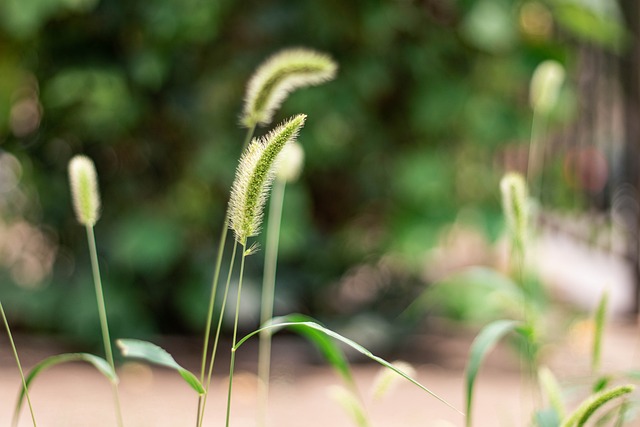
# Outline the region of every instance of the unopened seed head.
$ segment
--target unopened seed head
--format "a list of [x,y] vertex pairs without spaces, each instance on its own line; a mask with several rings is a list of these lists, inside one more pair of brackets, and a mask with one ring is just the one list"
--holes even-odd
[[565,79],[565,69],[560,63],[554,60],[547,60],[538,65],[531,79],[530,92],[530,99],[531,107],[535,110],[545,114],[549,113],[557,103],[561,87]]
[[303,169],[304,157],[304,150],[301,144],[296,141],[290,143],[285,146],[279,156],[277,168],[277,179],[286,182],[295,182],[299,177]]
[[100,215],[100,198],[98,189],[97,176],[94,164],[90,158],[82,155],[77,155],[69,162],[68,169],[73,205],[77,219],[82,225],[89,226],[95,225]]
[[520,173],[510,172],[505,175],[501,180],[500,185],[502,196],[503,211],[509,228],[515,241],[519,244],[524,244],[527,238],[528,220],[529,215],[528,208],[528,193],[526,183],[524,178]]

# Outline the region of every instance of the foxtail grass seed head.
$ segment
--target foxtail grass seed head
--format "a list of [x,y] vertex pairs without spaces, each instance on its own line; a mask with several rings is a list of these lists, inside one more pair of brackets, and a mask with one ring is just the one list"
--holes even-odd
[[304,157],[304,150],[301,144],[297,142],[293,142],[286,145],[279,156],[276,177],[279,180],[286,182],[295,182],[299,177],[303,169]]
[[528,192],[524,177],[520,173],[510,172],[503,177],[500,183],[502,198],[503,209],[509,229],[515,241],[519,244],[524,244],[526,240],[529,217],[528,206]]
[[94,226],[100,215],[100,198],[98,189],[97,176],[93,161],[88,157],[81,155],[77,155],[71,159],[68,166],[68,170],[74,210],[78,221],[83,225],[88,226]]
[[530,102],[533,109],[547,115],[555,107],[560,91],[561,87],[565,79],[565,69],[560,63],[554,60],[546,60],[537,67],[532,77],[530,87]]
[[295,140],[306,119],[306,115],[300,114],[286,121],[260,139],[254,139],[241,156],[232,188],[229,204],[229,211],[230,227],[234,232],[236,240],[245,246],[247,238],[259,234],[264,208],[270,186],[275,174],[277,158],[287,143]]
[[271,123],[274,113],[290,93],[296,89],[308,86],[318,85],[334,78],[337,70],[337,65],[328,55],[304,48],[284,49],[269,58],[259,67],[251,78],[247,86],[244,109],[241,121],[244,126],[251,128],[258,124],[265,125]]

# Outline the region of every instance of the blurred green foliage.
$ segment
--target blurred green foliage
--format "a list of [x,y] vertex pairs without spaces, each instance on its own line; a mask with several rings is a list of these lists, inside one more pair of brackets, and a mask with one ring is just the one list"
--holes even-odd
[[[502,171],[498,161],[507,144],[525,144],[529,134],[528,80],[537,63],[551,57],[570,64],[573,52],[553,36],[558,33],[618,45],[622,34],[609,11],[598,11],[578,1],[454,0],[263,1],[197,0],[5,0],[0,3],[0,151],[20,161],[12,170],[21,185],[0,192],[2,223],[0,294],[16,325],[93,339],[98,336],[84,232],[72,215],[65,167],[73,154],[84,153],[95,159],[103,198],[102,217],[95,230],[114,336],[201,331],[217,241],[244,132],[238,125],[245,82],[259,63],[279,48],[302,45],[328,52],[340,63],[339,77],[329,84],[295,93],[286,101],[276,120],[301,112],[310,117],[300,139],[307,153],[302,181],[287,188],[278,287],[280,311],[297,310],[324,316],[351,314],[348,308],[326,305],[345,272],[354,265],[371,262],[390,254],[400,260],[412,284],[427,251],[438,239],[442,226],[454,222],[460,209],[472,209],[476,224],[494,239],[501,230],[496,184]],[[45,234],[48,244],[38,250],[56,251],[50,274],[28,279],[15,274],[16,248],[24,249],[24,235],[11,236],[10,225],[24,220]],[[400,296],[385,288],[376,297],[395,295],[391,302],[404,307],[416,291]],[[259,284],[261,256],[254,256],[248,269]]]

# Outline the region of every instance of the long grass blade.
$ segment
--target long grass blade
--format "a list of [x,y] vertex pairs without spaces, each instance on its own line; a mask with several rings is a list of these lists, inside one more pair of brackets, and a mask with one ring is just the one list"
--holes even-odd
[[481,330],[472,344],[468,363],[466,371],[466,410],[467,414],[466,423],[466,427],[471,426],[471,414],[473,395],[473,389],[476,377],[480,367],[486,355],[490,352],[500,339],[510,332],[515,331],[522,323],[511,320],[499,320],[491,323]]
[[[54,366],[62,363],[77,362],[86,362],[92,365],[113,384],[118,384],[118,378],[111,366],[105,359],[88,353],[67,353],[49,357],[43,360],[34,366],[25,378],[26,389],[28,388],[32,381],[44,371]],[[12,425],[17,427],[20,411],[22,407],[25,396],[25,387],[23,387],[19,394],[14,412]]]
[[152,343],[140,340],[130,339],[120,339],[115,342],[121,351],[123,356],[143,360],[150,363],[176,370],[188,384],[192,388],[199,394],[205,394],[205,389],[195,375],[177,363],[173,357],[167,351]]
[[562,394],[560,386],[556,378],[550,369],[543,365],[538,371],[538,377],[541,388],[546,394],[550,404],[559,418],[562,419],[565,415],[565,407],[562,398]]
[[308,329],[317,331],[348,346],[374,361],[392,370],[430,395],[462,415],[464,414],[443,398],[401,370],[394,366],[389,362],[373,354],[369,350],[357,343],[315,322],[310,321],[298,322],[293,322],[287,321],[287,317],[278,317],[273,319],[270,323],[247,335],[238,341],[234,349],[238,349],[241,345],[252,337],[261,332],[267,330],[277,331],[286,328],[291,328],[295,331],[299,331],[302,329]]

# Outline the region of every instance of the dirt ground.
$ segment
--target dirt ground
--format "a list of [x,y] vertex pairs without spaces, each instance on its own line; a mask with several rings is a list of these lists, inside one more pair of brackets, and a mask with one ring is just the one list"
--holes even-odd
[[[275,427],[355,426],[344,410],[331,396],[331,390],[341,382],[331,369],[310,359],[310,351],[291,336],[275,341],[272,383],[269,407],[269,425]],[[32,386],[32,399],[40,427],[98,427],[115,425],[110,385],[90,367],[82,364],[54,367],[37,379]],[[126,364],[119,370],[125,423],[129,427],[178,427],[195,425],[196,395],[173,371],[136,364]],[[473,415],[474,426],[525,426],[536,399],[519,373],[520,365],[512,350],[500,346],[490,355],[478,378]],[[400,381],[394,391],[376,402],[370,397],[372,384],[381,368],[372,363],[358,363],[352,368],[373,427],[448,427],[465,425],[462,416],[409,383]],[[415,338],[416,345],[404,353],[417,370],[417,379],[462,411],[464,366],[472,336],[444,333]],[[564,346],[546,352],[545,360],[560,376],[560,380],[574,393],[567,396],[567,403],[574,406],[579,393],[574,390],[589,367],[589,340],[579,326]],[[255,426],[257,383],[255,372],[255,348],[242,348],[234,384],[231,424],[235,427]],[[604,340],[603,371],[618,372],[638,366],[638,329],[628,323],[609,324]],[[0,426],[9,426],[16,394],[19,388],[19,376],[4,341],[0,351]],[[224,424],[227,378],[223,373],[215,376],[207,408],[206,426],[220,426]],[[64,350],[28,337],[17,337],[26,367],[47,356]],[[185,367],[197,370],[198,363],[197,344],[193,341],[165,339],[163,343]],[[27,412],[23,412],[20,426],[32,426]],[[220,359],[219,367],[228,366],[227,361]]]

